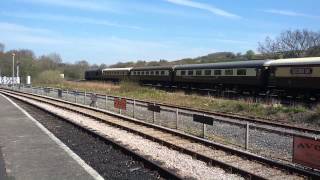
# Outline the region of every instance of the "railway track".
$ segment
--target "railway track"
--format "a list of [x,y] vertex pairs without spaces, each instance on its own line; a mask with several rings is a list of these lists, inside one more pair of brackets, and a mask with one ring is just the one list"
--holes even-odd
[[133,152],[126,147],[116,142],[109,138],[106,138],[89,129],[79,125],[74,122],[70,121],[63,116],[46,111],[35,106],[16,99],[14,101],[53,134],[59,139],[82,159],[100,174],[104,179],[129,179],[148,179],[152,179],[156,180],[161,179],[182,179],[173,172],[169,172],[165,169],[161,169],[161,166],[155,164],[139,154]]
[[221,167],[233,173],[238,174],[250,179],[302,179],[306,178],[315,179],[320,178],[320,175],[288,164],[284,164],[249,153],[231,148],[189,135],[180,132],[127,117],[102,110],[68,102],[61,100],[25,93],[15,92],[7,90],[1,90],[2,93],[15,98],[26,101],[27,99],[51,105],[72,112],[81,114],[84,116],[92,118],[115,127],[117,127],[141,136],[192,156],[209,164]]

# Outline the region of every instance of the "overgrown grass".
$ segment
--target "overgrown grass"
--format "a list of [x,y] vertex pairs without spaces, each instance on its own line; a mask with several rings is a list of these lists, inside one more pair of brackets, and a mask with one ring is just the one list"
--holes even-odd
[[[77,82],[63,81],[55,84],[47,83],[46,86],[58,87],[68,89],[74,89],[82,91],[90,91],[100,93],[137,99],[183,106],[217,112],[221,112],[232,113],[247,116],[251,116],[272,119],[280,120],[282,121],[300,123],[309,126],[313,126],[320,127],[320,105],[310,109],[303,106],[284,106],[277,104],[264,104],[246,100],[234,100],[195,95],[186,95],[182,92],[175,92],[173,93],[148,87],[144,87],[132,82],[121,82],[120,84],[116,85],[110,83],[94,82]],[[44,86],[43,82],[40,86]]]

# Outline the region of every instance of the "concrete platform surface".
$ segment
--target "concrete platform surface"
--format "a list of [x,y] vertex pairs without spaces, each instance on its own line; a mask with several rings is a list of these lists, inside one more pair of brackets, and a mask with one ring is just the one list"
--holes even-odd
[[25,180],[42,180],[73,179],[78,180],[103,179],[98,173],[85,163],[75,154],[60,141],[49,132],[39,123],[19,107],[11,102],[0,94],[0,179]]

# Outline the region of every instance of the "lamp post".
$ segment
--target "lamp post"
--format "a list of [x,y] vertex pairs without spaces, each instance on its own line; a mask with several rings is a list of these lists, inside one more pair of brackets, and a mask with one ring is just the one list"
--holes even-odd
[[14,64],[15,53],[12,53],[12,61],[13,59],[12,64],[12,84],[14,84],[14,75],[15,77],[14,73],[15,74],[14,70],[14,66],[15,62]]

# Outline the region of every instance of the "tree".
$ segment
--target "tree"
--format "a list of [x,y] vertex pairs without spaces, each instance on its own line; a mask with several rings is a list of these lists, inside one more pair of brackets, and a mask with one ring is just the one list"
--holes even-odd
[[48,58],[56,64],[60,64],[62,61],[62,60],[61,56],[57,53],[51,53],[47,55]]
[[255,54],[256,53],[252,50],[248,50],[246,53],[246,55],[245,55],[248,60],[250,60],[254,58]]
[[3,53],[5,48],[5,45],[4,44],[0,43],[0,52]]
[[308,56],[307,50],[312,49],[314,47],[320,46],[320,32],[315,32],[304,29],[305,30],[288,30],[281,33],[277,38],[273,39],[269,38],[271,37],[266,37],[265,41],[261,43],[260,41],[259,44],[258,51],[265,55],[265,56],[275,58],[283,56],[285,58],[292,58],[303,57]]

